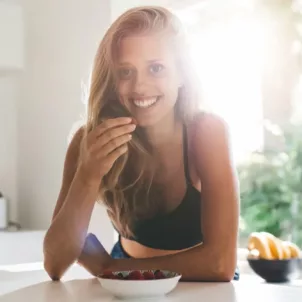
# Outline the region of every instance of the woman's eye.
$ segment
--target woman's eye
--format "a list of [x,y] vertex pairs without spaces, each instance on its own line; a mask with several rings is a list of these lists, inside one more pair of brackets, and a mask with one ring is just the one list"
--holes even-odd
[[165,67],[161,64],[152,64],[149,69],[151,73],[156,74],[160,73],[164,68]]
[[119,77],[122,79],[125,79],[130,78],[132,74],[132,70],[129,68],[122,68],[121,70],[120,68],[118,75],[119,73]]

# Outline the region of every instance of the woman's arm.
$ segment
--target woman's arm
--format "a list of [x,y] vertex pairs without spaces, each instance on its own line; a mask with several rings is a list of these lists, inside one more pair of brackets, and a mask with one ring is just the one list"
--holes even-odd
[[77,169],[77,165],[79,154],[79,147],[81,142],[83,129],[80,129],[75,135],[67,151],[64,168],[62,185],[57,203],[54,211],[51,225],[44,239],[44,266],[46,271],[53,280],[59,280],[69,266],[73,264],[80,254],[83,247],[91,215],[97,195],[98,187],[89,185],[83,178]]
[[[196,121],[194,130],[195,134],[192,138],[195,162],[202,185],[202,194],[201,198],[202,208],[201,214],[202,222],[202,230],[204,237],[204,244],[176,254],[146,259],[125,259],[111,260],[108,269],[113,270],[148,269],[163,269],[180,272],[183,276],[182,280],[191,281],[229,281],[233,279],[236,267],[238,218],[239,214],[239,203],[238,184],[234,166],[232,162],[228,133],[226,125],[219,118],[210,115],[206,115]],[[95,264],[99,264],[104,263],[104,256],[100,255],[98,260],[96,256]],[[85,262],[81,264],[85,267]],[[103,268],[101,266],[99,274]]]
[[89,133],[84,139],[83,136],[83,128],[77,132],[68,149],[64,166],[63,181],[61,192],[54,213],[51,225],[44,239],[44,265],[45,269],[52,279],[56,280],[60,279],[69,266],[77,260],[81,253],[84,246],[87,232],[92,212],[99,193],[99,187],[103,176],[107,174],[117,159],[122,155],[127,152],[127,144],[131,139],[130,133],[134,131],[135,127],[131,118],[117,118],[106,120]]

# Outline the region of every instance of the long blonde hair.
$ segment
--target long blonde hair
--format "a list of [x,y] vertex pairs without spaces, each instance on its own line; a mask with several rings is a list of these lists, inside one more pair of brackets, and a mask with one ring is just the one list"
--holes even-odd
[[[120,40],[129,35],[139,33],[167,32],[173,44],[173,48],[183,81],[183,86],[179,89],[179,93],[175,108],[176,114],[184,123],[188,123],[194,116],[198,109],[198,102],[200,102],[199,84],[191,62],[187,47],[186,36],[179,19],[167,9],[155,6],[147,6],[143,7],[136,7],[125,12],[111,25],[101,42],[97,51],[91,76],[88,101],[87,120],[85,131],[85,136],[105,119],[131,115],[119,102],[116,86],[114,63]],[[128,145],[128,152],[119,158],[105,177],[100,182],[100,202],[106,206],[109,214],[115,226],[123,236],[133,235],[134,220],[154,215],[160,209],[160,190],[152,182],[154,172],[152,168],[152,151],[142,133],[142,129],[137,127],[131,141]]]

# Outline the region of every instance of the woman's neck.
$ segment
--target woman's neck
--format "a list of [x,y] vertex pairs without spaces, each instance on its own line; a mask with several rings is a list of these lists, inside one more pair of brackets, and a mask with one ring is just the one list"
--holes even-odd
[[180,122],[176,119],[174,114],[170,114],[154,125],[144,128],[144,131],[147,139],[150,145],[155,148],[161,147],[161,146],[169,144],[170,141],[174,139],[175,135],[175,134],[179,128]]

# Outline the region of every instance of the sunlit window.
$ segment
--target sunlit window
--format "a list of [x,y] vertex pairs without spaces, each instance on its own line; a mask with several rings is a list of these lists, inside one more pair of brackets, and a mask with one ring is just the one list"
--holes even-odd
[[[232,139],[234,156],[236,161],[241,161],[249,153],[262,147],[263,142],[262,111],[261,82],[261,75],[263,63],[263,52],[265,33],[263,25],[259,22],[250,14],[246,14],[232,19],[227,22],[214,22],[208,26],[200,26],[197,22],[190,38],[192,45],[193,56],[197,67],[203,89],[204,98],[203,102],[214,112],[223,117],[229,123]],[[183,14],[179,16],[187,20],[189,18]]]

